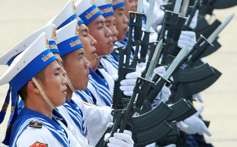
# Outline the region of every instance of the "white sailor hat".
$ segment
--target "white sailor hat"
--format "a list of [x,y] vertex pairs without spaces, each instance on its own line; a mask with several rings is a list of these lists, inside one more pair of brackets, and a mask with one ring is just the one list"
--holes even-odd
[[77,15],[80,17],[85,24],[85,25],[89,25],[92,22],[99,16],[103,14],[96,6],[97,5],[92,4],[91,0],[79,0],[75,3],[76,11]]
[[6,111],[11,98],[11,109],[12,111],[10,121],[9,125],[12,125],[12,120],[13,122],[16,116],[16,111],[15,107],[17,103],[18,97],[18,93],[24,86],[29,81],[40,72],[45,69],[48,65],[58,59],[53,54],[48,48],[47,38],[46,37],[45,33],[42,33],[31,44],[21,53],[14,59],[12,63],[8,68],[6,72],[0,77],[0,85],[6,84],[9,83],[9,89],[0,113],[0,124],[2,123],[5,117]]
[[124,9],[125,7],[125,2],[123,0],[122,2],[117,0],[113,0],[113,8],[114,10],[120,8]]
[[69,0],[65,5],[63,9],[59,12],[61,13],[57,13],[59,14],[55,16],[50,22],[56,25],[57,29],[60,29],[61,28],[75,19],[76,19],[76,14],[75,5],[73,0]]
[[74,20],[68,24],[60,29],[56,31],[57,41],[57,45],[59,49],[61,57],[65,56],[70,53],[76,50],[83,48],[83,46],[77,32],[78,23],[77,20]]
[[[46,37],[49,38],[49,43],[50,47],[54,47],[52,51],[56,53],[57,51],[58,53],[56,46],[55,46],[56,44],[53,40],[55,39],[52,34],[56,34],[53,32],[57,30],[55,30],[55,25],[51,24],[46,24],[46,25],[42,27],[36,31],[31,34],[22,41],[18,43],[15,47],[9,50],[1,56],[0,57],[0,64],[4,65],[10,65],[14,58],[28,47],[42,32],[44,32],[46,33]],[[55,45],[53,45],[54,43]]]
[[112,0],[92,0],[92,3],[96,5],[103,13],[103,16],[106,17],[112,16],[114,13],[112,2]]

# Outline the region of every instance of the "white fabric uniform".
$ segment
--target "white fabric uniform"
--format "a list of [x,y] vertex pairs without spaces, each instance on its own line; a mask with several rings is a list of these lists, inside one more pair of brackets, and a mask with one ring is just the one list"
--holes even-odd
[[68,125],[67,127],[68,129],[73,135],[77,140],[79,142],[84,146],[82,147],[86,146],[84,147],[90,146],[88,141],[86,137],[81,134],[80,130],[74,122],[70,116],[68,112],[67,108],[63,107],[65,106],[59,106],[61,107],[57,107],[57,108],[59,112],[63,117],[66,121]]
[[90,83],[92,81],[89,81],[87,87],[89,91],[90,89],[91,94],[95,97],[96,101],[96,105],[99,106],[106,106],[106,105],[100,97],[97,92],[94,86]]
[[111,113],[112,109],[110,107],[102,106],[98,106],[87,103],[86,103],[83,101],[81,99],[78,94],[73,93],[72,98],[75,102],[81,109],[83,113],[85,119],[85,123],[87,128],[87,139],[89,140],[89,144],[95,146],[100,139],[103,135],[107,128],[107,126],[111,121],[112,123],[112,117]]
[[24,131],[20,136],[17,141],[16,145],[18,146],[16,147],[28,147],[37,142],[43,143],[48,145],[48,147],[63,147],[58,141],[51,133],[48,129],[43,126],[41,127],[43,128],[39,129],[35,128],[27,127]]
[[[103,76],[107,82],[109,87],[110,94],[113,95],[115,81],[113,77],[112,75],[111,77],[111,73],[110,73],[106,70],[103,68],[99,68],[101,69],[98,69]],[[108,62],[108,63],[110,62],[106,61],[104,62]],[[108,67],[111,68],[113,67]]]
[[[43,143],[48,145],[48,147],[63,147],[63,146],[51,133],[43,124],[42,128],[37,128],[27,127],[21,134],[17,140],[16,145],[17,143],[17,147],[27,147],[32,145],[33,144],[37,142]],[[68,137],[70,141],[70,147],[85,147],[84,144],[80,144],[82,143],[78,141],[71,132],[67,129],[65,125],[59,121],[57,122],[61,124],[59,125],[62,126],[68,135]]]
[[108,59],[101,58],[100,62],[103,66],[104,69],[105,67],[105,69],[113,79],[114,81],[118,79],[118,69],[117,69],[113,66],[111,62],[108,61]]

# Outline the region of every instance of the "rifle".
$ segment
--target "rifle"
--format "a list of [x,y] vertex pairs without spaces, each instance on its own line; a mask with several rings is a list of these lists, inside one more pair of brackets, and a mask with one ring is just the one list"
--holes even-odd
[[142,35],[143,33],[142,28],[142,24],[143,20],[147,19],[146,18],[145,14],[136,12],[130,12],[135,18],[136,21],[134,23],[134,31],[133,29],[134,35],[134,39],[133,46],[135,46],[135,49],[133,58],[131,63],[131,67],[136,68],[136,66],[140,59],[139,60],[139,56],[138,54],[140,50],[141,42]]
[[[170,101],[174,102],[178,100],[181,97],[190,97],[194,94],[202,91],[212,85],[221,75],[221,73],[213,67],[211,67],[207,64],[204,64],[201,62],[199,60],[207,45],[211,45],[213,41],[215,41],[220,32],[230,23],[233,18],[233,15],[229,15],[223,22],[207,39],[203,36],[200,36],[200,37],[196,45],[195,45],[193,50],[186,60],[186,64],[188,67],[182,71],[182,69],[174,74],[174,83],[172,88],[174,92],[172,96],[171,97]],[[191,67],[193,71],[189,70],[190,68]]]
[[[151,25],[152,20],[153,12],[155,4],[155,0],[151,0],[150,3],[149,12],[147,13],[147,17],[146,22],[144,34],[141,44],[140,56],[139,60],[140,64],[141,62],[145,62],[146,61],[146,57],[148,52],[149,46],[150,44],[154,44],[153,43],[149,43],[150,34],[150,30],[152,23]],[[150,51],[151,53],[151,48]]]
[[182,8],[181,6],[181,2],[183,1],[179,0],[181,1],[176,1],[173,11],[166,10],[165,13],[163,24],[161,31],[159,35],[158,39],[164,38],[164,44],[163,48],[164,48],[162,52],[163,58],[161,63],[166,65],[170,63],[170,61],[168,61],[168,57],[169,55],[176,56],[178,53],[180,49],[177,47],[177,43],[181,33],[182,29],[184,29],[184,25],[186,21],[186,17],[185,19],[187,8],[188,8],[189,0],[184,0],[183,3]]
[[233,14],[229,16],[225,18],[225,19],[222,24],[218,26],[215,30],[207,39],[203,36],[200,37],[200,41],[198,42],[201,42],[198,48],[199,48],[197,51],[197,49],[193,51],[193,52],[188,59],[188,62],[194,63],[198,58],[199,60],[208,45],[214,46],[212,44],[216,39],[221,32],[232,20],[234,16],[234,14]]
[[[142,115],[135,117],[131,117],[135,114],[134,108],[134,104],[137,98],[137,94],[135,93],[134,93],[125,109],[121,109],[113,110],[114,122],[113,127],[104,133],[111,132],[111,136],[119,129],[120,132],[123,132],[125,128],[128,128],[132,130],[133,134],[133,138],[135,141],[137,145],[145,145],[153,142],[158,139],[162,138],[170,132],[171,132],[172,128],[169,124],[165,121],[172,112],[172,111],[166,104],[162,104],[158,107],[156,108],[152,111]],[[105,147],[107,143],[102,137],[96,147]],[[136,87],[134,91],[138,91],[140,87]],[[159,131],[162,130],[162,132]]]
[[113,106],[111,106],[115,109],[121,109],[125,107],[123,106],[126,106],[128,96],[127,98],[120,89],[120,84],[121,80],[125,79],[126,74],[130,72],[134,72],[136,69],[133,67],[131,67],[130,56],[131,56],[132,48],[132,35],[134,23],[135,15],[132,13],[130,13],[129,26],[128,38],[128,42],[126,47],[125,49],[121,48],[117,49],[119,50],[119,64],[118,73],[119,77],[118,78],[115,82],[113,100]]

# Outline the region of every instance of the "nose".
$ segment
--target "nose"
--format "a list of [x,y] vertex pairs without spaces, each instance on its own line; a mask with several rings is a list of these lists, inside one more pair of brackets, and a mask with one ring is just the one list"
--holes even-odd
[[124,14],[123,22],[124,20],[124,24],[128,25],[129,21],[128,17],[125,15]]
[[86,57],[84,57],[84,61],[85,65],[84,63],[86,69],[88,69],[92,67],[91,63],[89,61]]
[[97,42],[94,37],[89,34],[87,35],[89,36],[91,45],[94,46],[98,43]]
[[62,72],[63,72],[61,77],[62,79],[62,84],[65,85],[63,86],[68,85],[68,79],[67,81],[68,77],[67,74],[63,68]]
[[104,28],[105,32],[105,37],[111,37],[112,35],[112,34],[111,30],[107,27],[105,25],[105,30]]
[[118,34],[119,33],[116,27],[117,26],[113,26],[113,35],[116,37]]

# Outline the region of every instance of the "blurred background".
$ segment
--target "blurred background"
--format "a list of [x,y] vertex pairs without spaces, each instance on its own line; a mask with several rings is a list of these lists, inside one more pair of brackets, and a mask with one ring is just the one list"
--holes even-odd
[[[202,93],[204,100],[205,109],[204,110],[204,118],[211,121],[210,129],[212,136],[207,138],[209,142],[211,142],[217,147],[221,147],[225,146],[232,147],[237,146],[237,96],[237,77],[234,76],[237,75],[237,16],[236,16],[229,26],[224,30],[220,36],[220,40],[222,47],[219,51],[207,58],[209,64],[221,71],[223,75],[221,77],[214,85]],[[38,1],[34,0],[0,0],[0,54],[1,54],[12,48],[20,41],[26,37],[26,36],[46,23],[62,9],[67,0],[42,0]],[[226,15],[233,13],[237,14],[237,7],[215,11],[215,16],[221,20],[223,20]],[[8,85],[0,86],[0,107],[1,107],[6,94]],[[4,122],[0,127],[0,142],[3,138],[7,122]],[[6,67],[0,65],[0,75],[2,75]]]

